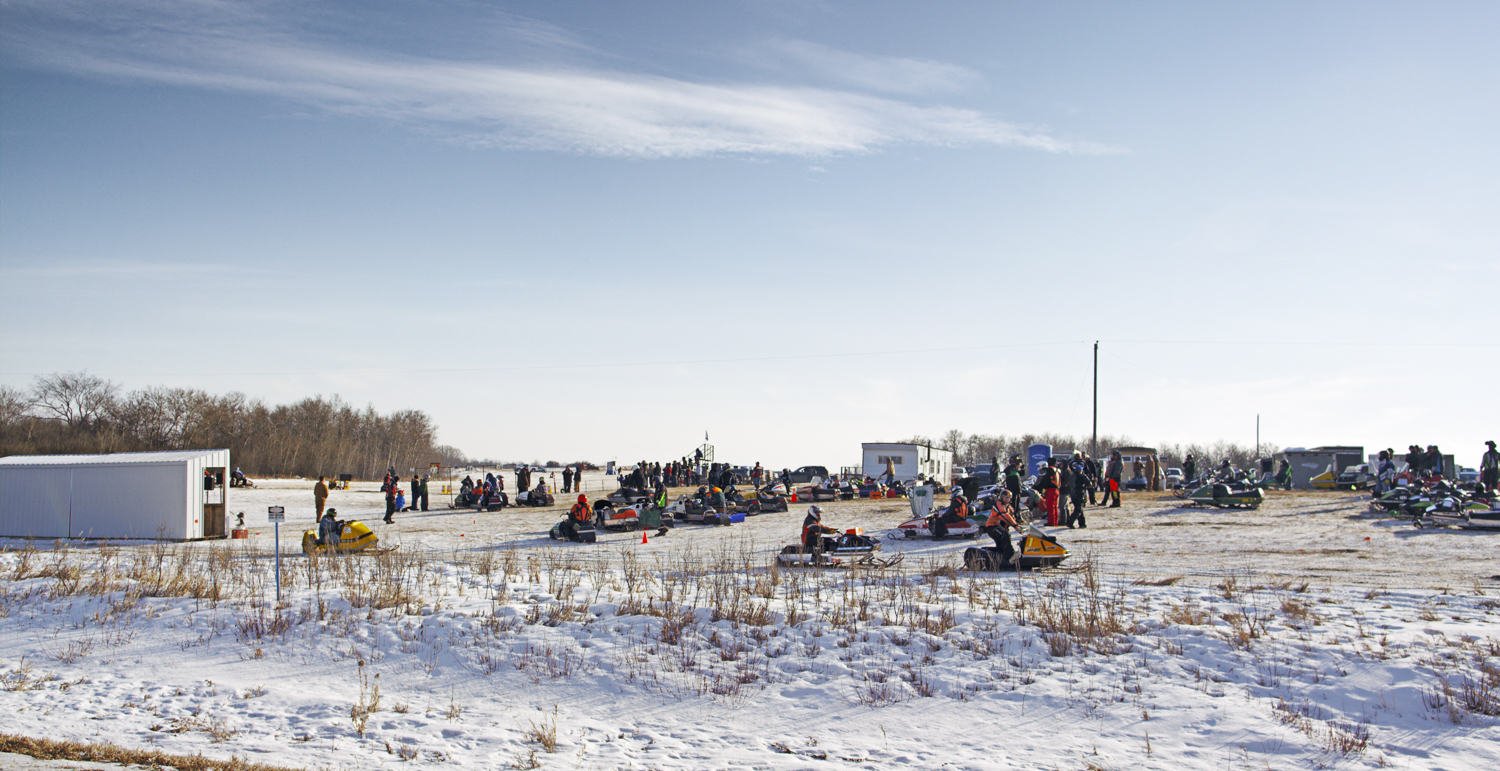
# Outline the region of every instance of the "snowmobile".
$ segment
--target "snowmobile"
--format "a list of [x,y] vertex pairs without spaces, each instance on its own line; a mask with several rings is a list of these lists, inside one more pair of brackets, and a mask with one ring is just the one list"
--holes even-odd
[[1376,478],[1374,474],[1370,473],[1369,464],[1357,464],[1344,469],[1335,480],[1335,489],[1346,490],[1362,490],[1373,486]]
[[548,534],[550,540],[567,540],[577,543],[597,543],[597,532],[594,521],[575,523],[575,535],[570,538],[564,536],[562,526],[563,522],[559,522],[552,527]]
[[610,494],[604,499],[616,506],[626,506],[648,502],[653,495],[650,491],[633,487],[623,486]]
[[800,501],[817,502],[827,502],[836,500],[840,495],[838,488],[825,487],[817,485],[800,488],[797,492]]
[[639,503],[622,507],[618,507],[608,499],[601,499],[594,502],[593,507],[595,528],[599,530],[606,530],[610,528],[622,528],[628,531],[633,531],[639,526],[641,509],[645,507],[646,503]]
[[755,498],[750,504],[754,511],[759,513],[774,512],[785,512],[789,510],[787,498],[782,495],[771,493],[767,487],[757,491]]
[[835,537],[822,537],[822,547],[816,550],[810,549],[801,544],[786,545],[775,557],[779,564],[792,566],[837,567],[856,566],[882,568],[895,566],[901,562],[905,555],[898,554],[894,557],[884,559],[873,556],[882,548],[877,540],[864,535],[860,528],[851,528]]
[[674,521],[711,525],[730,525],[732,515],[728,512],[720,513],[708,506],[706,494],[700,493],[691,497],[687,496],[681,496],[664,510],[664,516],[670,514]]
[[1456,497],[1449,496],[1435,502],[1424,510],[1415,513],[1412,524],[1419,528],[1442,526],[1454,526],[1466,529],[1500,530],[1500,509],[1475,501],[1466,501]]
[[305,554],[334,552],[343,553],[351,553],[375,550],[379,538],[362,521],[342,522],[340,537],[336,544],[319,544],[317,530],[305,530],[302,539],[302,549]]
[[964,567],[970,570],[1030,570],[1055,566],[1067,558],[1071,554],[1053,538],[1031,524],[1015,552],[1019,559],[1014,563],[1004,560],[998,547],[971,547],[964,551]]
[[1201,487],[1189,493],[1186,497],[1189,505],[1208,505],[1221,508],[1257,509],[1265,499],[1265,493],[1258,487],[1247,487],[1233,486],[1219,481]]
[[[898,540],[935,537],[931,528],[934,517],[942,516],[942,512],[936,512],[928,517],[914,517],[898,525],[896,529],[887,532],[885,537],[889,540]],[[979,525],[971,519],[967,518],[955,523],[950,521],[947,526],[947,536],[971,539],[979,535],[981,529]]]
[[1309,484],[1313,489],[1330,490],[1337,488],[1337,476],[1334,472],[1332,464],[1325,468],[1324,472],[1314,476],[1309,479]]
[[[477,508],[482,498],[482,493],[477,491],[457,494],[449,508],[472,509]],[[503,510],[510,503],[507,495],[503,490],[493,493],[489,502],[484,508],[485,511],[496,511]]]
[[529,506],[534,507],[551,506],[555,504],[555,496],[549,492],[540,492],[533,489],[520,492],[517,496],[514,505],[519,506]]

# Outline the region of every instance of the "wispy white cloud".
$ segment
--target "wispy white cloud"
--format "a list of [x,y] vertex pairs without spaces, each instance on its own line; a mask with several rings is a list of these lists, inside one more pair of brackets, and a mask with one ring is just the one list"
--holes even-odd
[[769,42],[754,52],[767,64],[781,65],[818,76],[828,81],[867,90],[904,95],[926,95],[945,94],[964,90],[979,80],[978,73],[968,68],[950,63],[919,59],[867,55],[838,49],[807,41],[782,39]]
[[[911,60],[876,60],[809,44],[783,43],[782,51],[827,70],[845,70],[853,90],[745,83],[712,83],[582,66],[523,66],[356,49],[297,29],[284,19],[257,18],[240,7],[207,0],[176,5],[138,5],[136,15],[87,15],[88,3],[8,4],[10,18],[0,34],[8,51],[35,64],[91,76],[271,95],[332,112],[398,122],[482,146],[551,150],[608,156],[651,158],[738,154],[813,156],[866,153],[894,145],[1009,146],[1061,153],[1110,152],[1101,145],[1068,141],[967,108],[920,105],[858,91],[907,92],[955,87],[971,75],[961,68]],[[547,25],[517,25],[518,32],[534,40],[560,40],[575,53],[583,48],[578,41]]]

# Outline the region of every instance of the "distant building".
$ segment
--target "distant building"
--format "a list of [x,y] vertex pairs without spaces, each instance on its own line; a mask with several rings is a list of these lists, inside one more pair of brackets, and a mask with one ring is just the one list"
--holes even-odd
[[[1120,453],[1123,466],[1123,477],[1127,480],[1134,476],[1133,465],[1138,460],[1144,467],[1150,456],[1157,454],[1157,449],[1149,447],[1117,447],[1112,450]],[[1161,471],[1165,475],[1165,468]]]
[[1349,467],[1364,462],[1364,448],[1360,446],[1322,446],[1311,448],[1286,448],[1281,455],[1290,463],[1291,485],[1294,489],[1311,489],[1310,479],[1330,469],[1335,476]]
[[946,485],[949,481],[953,466],[953,452],[922,444],[902,443],[862,443],[862,472],[875,478],[885,474],[888,460],[892,465],[896,478],[903,481],[913,481],[920,475]]
[[225,537],[226,481],[231,466],[229,449],[81,455],[11,456],[0,459],[0,537],[193,540]]

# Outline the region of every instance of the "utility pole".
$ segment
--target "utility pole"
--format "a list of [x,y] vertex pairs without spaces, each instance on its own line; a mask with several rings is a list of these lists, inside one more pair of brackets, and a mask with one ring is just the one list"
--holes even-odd
[[1260,417],[1257,413],[1256,420],[1256,435],[1255,456],[1258,462],[1259,458],[1260,436]]
[[1097,443],[1098,392],[1098,340],[1095,341],[1093,351],[1093,423],[1090,456],[1096,459],[1098,458]]

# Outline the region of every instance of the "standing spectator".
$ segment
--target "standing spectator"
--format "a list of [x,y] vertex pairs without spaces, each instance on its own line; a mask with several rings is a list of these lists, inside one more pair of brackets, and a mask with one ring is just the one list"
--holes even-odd
[[313,491],[315,501],[316,516],[319,522],[322,518],[329,492],[325,481],[325,477],[320,475]]
[[1188,453],[1184,461],[1183,474],[1183,481],[1186,485],[1196,479],[1196,461],[1192,453]]
[[1076,522],[1078,527],[1086,528],[1086,523],[1083,511],[1086,491],[1089,485],[1084,462],[1084,455],[1080,452],[1075,452],[1070,468],[1071,474],[1071,486],[1069,490],[1072,508],[1066,522],[1067,527],[1074,528]]
[[430,475],[424,474],[421,481],[420,488],[420,510],[424,512],[428,511],[429,503],[429,495],[428,484],[430,479]]
[[1163,490],[1163,479],[1164,473],[1162,470],[1160,458],[1157,454],[1153,453],[1150,461],[1151,475],[1151,490],[1159,492]]
[[1109,507],[1121,507],[1121,501],[1120,490],[1123,473],[1123,461],[1119,451],[1112,451],[1110,459],[1106,467],[1106,487],[1103,501],[1109,502],[1112,496],[1114,502],[1108,503]]
[[419,476],[414,473],[410,481],[410,486],[411,494],[409,500],[410,506],[405,510],[413,511],[417,511],[420,500],[420,493],[421,481]]
[[1500,482],[1500,452],[1497,452],[1495,440],[1485,442],[1489,449],[1482,457],[1480,467],[1481,471],[1480,480],[1492,493]]
[[1133,478],[1144,478],[1144,470],[1143,463],[1141,459],[1142,456],[1134,456],[1132,468],[1133,474]]
[[1023,471],[1022,460],[1020,454],[1014,454],[1010,459],[1005,470],[1005,488],[1010,494],[1010,499],[1013,513],[1019,513],[1019,508],[1021,504],[1021,492]]
[[1436,445],[1429,445],[1425,457],[1425,466],[1428,476],[1437,477],[1445,476],[1444,460],[1441,452]]
[[989,472],[990,484],[994,485],[999,483],[1001,469],[998,463],[998,456],[992,456],[990,463],[990,470]]
[[1043,508],[1047,516],[1047,525],[1055,527],[1060,525],[1060,518],[1058,509],[1060,496],[1058,473],[1054,459],[1048,458],[1046,465],[1039,467],[1036,488],[1043,496]]
[[753,486],[756,490],[760,489],[764,475],[764,470],[759,461],[757,461],[751,471],[751,478]]
[[574,472],[570,466],[564,466],[562,491],[564,494],[571,493],[572,489]]
[[394,484],[385,484],[386,511],[384,522],[388,524],[393,522],[393,516],[396,510],[396,493],[399,487]]
[[1404,457],[1407,467],[1407,472],[1414,478],[1421,476],[1422,454],[1418,445],[1409,445],[1409,451]]
[[1388,451],[1383,450],[1379,452],[1375,475],[1376,479],[1373,497],[1377,499],[1390,491],[1395,474],[1395,468]]
[[1091,506],[1097,505],[1096,498],[1096,492],[1099,488],[1100,484],[1100,471],[1099,464],[1088,454],[1084,452],[1085,473],[1088,483],[1087,489],[1088,505]]

